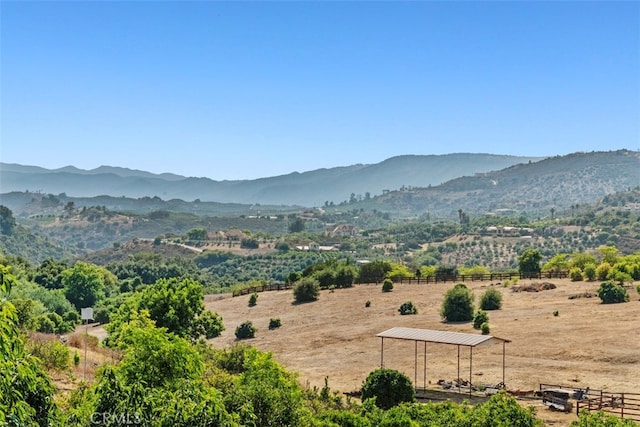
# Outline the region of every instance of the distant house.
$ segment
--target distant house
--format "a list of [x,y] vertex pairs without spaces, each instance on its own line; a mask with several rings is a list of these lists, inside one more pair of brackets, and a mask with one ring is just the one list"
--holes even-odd
[[331,246],[325,246],[317,244],[319,243],[313,242],[309,242],[308,244],[302,245],[296,245],[295,248],[296,250],[305,252],[312,251],[325,252],[332,251],[336,251],[338,250],[335,246],[329,245]]
[[354,237],[356,234],[356,230],[354,224],[350,224],[342,223],[344,224],[339,224],[327,226],[326,230],[329,235],[333,237]]
[[485,229],[486,233],[492,236],[511,237],[516,237],[524,235],[531,237],[535,230],[533,228],[505,226],[503,227],[490,226]]

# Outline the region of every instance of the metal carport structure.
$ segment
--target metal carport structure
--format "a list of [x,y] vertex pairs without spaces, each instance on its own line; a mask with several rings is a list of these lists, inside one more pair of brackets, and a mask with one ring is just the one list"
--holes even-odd
[[396,339],[414,341],[415,345],[414,368],[414,384],[417,389],[418,342],[424,342],[424,357],[423,386],[426,390],[426,346],[427,342],[432,343],[444,344],[457,346],[458,352],[457,369],[458,367],[458,378],[460,378],[460,346],[469,347],[470,360],[469,367],[469,395],[471,393],[473,358],[473,348],[478,346],[498,343],[502,343],[502,382],[505,384],[506,343],[511,342],[510,340],[487,335],[440,331],[436,330],[401,327],[395,327],[375,335],[381,338],[381,368],[384,367],[384,339]]

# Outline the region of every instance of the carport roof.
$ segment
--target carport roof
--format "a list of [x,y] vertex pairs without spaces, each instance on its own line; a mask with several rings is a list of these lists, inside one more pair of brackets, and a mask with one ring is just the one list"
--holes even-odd
[[490,344],[498,342],[510,342],[510,340],[500,338],[488,335],[472,334],[424,329],[401,327],[394,327],[376,335],[377,337],[437,343],[475,347],[484,344]]

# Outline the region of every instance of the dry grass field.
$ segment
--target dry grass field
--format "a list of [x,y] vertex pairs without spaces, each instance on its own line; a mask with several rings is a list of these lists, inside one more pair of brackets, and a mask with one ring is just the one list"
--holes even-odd
[[[258,330],[255,338],[243,341],[273,354],[287,369],[297,372],[302,385],[322,387],[327,376],[330,388],[344,392],[357,390],[370,372],[380,366],[380,340],[375,334],[399,326],[479,334],[470,323],[447,324],[442,322],[439,312],[444,294],[454,283],[424,285],[396,285],[392,293],[381,293],[381,285],[359,285],[349,289],[323,290],[317,302],[294,305],[292,291],[260,293],[256,306],[248,307],[249,296],[233,297],[228,295],[206,296],[206,307],[222,315],[226,329],[222,336],[210,341],[214,347],[226,347],[235,343],[235,327],[249,319]],[[573,295],[596,291],[599,283],[550,280],[557,288],[538,292],[513,292],[513,286],[484,282],[468,282],[477,302],[484,291],[492,286],[503,294],[503,309],[489,312],[490,335],[511,340],[506,346],[506,383],[509,389],[536,390],[540,383],[564,384],[577,388],[588,387],[616,392],[640,392],[640,302],[635,287],[629,289],[631,302],[604,306],[598,297],[569,299]],[[440,344],[426,344],[427,385],[435,386],[439,379],[451,380],[457,377],[457,347]],[[473,383],[496,383],[502,380],[502,345],[477,347],[473,352]],[[415,379],[415,348],[413,342],[386,339],[384,355],[385,367],[397,369]],[[542,406],[537,413],[548,425],[567,425],[576,415],[552,413]],[[408,299],[418,307],[418,315],[400,316],[398,307]],[[461,378],[469,378],[469,349],[461,348]],[[424,347],[418,344],[418,386],[423,386]],[[268,330],[269,318],[280,318],[283,326],[274,330]],[[540,280],[518,282],[517,286],[540,282]],[[371,304],[368,309],[364,303],[369,300]]]

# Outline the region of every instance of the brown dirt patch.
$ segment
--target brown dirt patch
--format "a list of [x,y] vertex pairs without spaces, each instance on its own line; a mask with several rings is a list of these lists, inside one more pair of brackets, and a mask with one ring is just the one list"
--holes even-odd
[[[471,323],[446,324],[441,321],[439,311],[444,292],[454,283],[438,284],[396,285],[392,293],[381,293],[381,285],[360,285],[349,289],[321,292],[319,300],[313,303],[293,305],[292,291],[266,292],[261,294],[255,307],[248,307],[248,296],[207,298],[206,307],[222,315],[226,329],[222,336],[210,341],[215,348],[227,347],[235,342],[234,330],[241,323],[250,319],[258,330],[255,338],[244,342],[272,353],[286,368],[299,373],[300,383],[322,387],[327,376],[330,388],[346,392],[359,389],[367,374],[380,366],[380,340],[376,334],[392,327],[401,326],[478,334]],[[540,382],[608,390],[614,392],[637,392],[640,375],[640,341],[637,334],[640,329],[640,302],[635,298],[629,303],[605,305],[596,297],[570,300],[569,296],[584,292],[595,292],[598,283],[553,280],[556,288],[540,292],[513,292],[507,287],[494,287],[503,294],[503,310],[488,312],[492,335],[511,340],[506,346],[506,383],[509,388],[526,390],[539,388]],[[439,379],[452,379],[457,377],[457,347],[438,344],[426,344],[427,382],[434,386]],[[498,383],[502,378],[502,345],[476,348],[473,352],[473,382]],[[402,371],[414,380],[414,342],[385,340],[385,366]],[[549,425],[568,425],[575,415],[552,412],[541,406],[538,415]],[[418,315],[400,316],[398,310],[399,306],[410,299],[418,308]],[[461,348],[461,377],[469,376],[469,349]],[[468,282],[477,300],[489,285],[481,282]],[[422,387],[423,347],[418,344],[418,384]],[[269,318],[280,318],[283,326],[275,330],[268,330]],[[520,281],[518,286],[533,285],[533,281]],[[370,308],[364,307],[367,300],[371,301]]]

